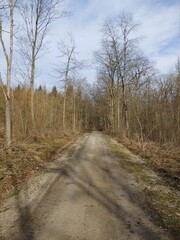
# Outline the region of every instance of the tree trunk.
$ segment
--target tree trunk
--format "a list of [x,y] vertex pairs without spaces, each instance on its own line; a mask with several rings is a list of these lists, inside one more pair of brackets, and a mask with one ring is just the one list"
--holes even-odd
[[74,49],[74,46],[71,50],[70,54],[69,54],[67,63],[66,67],[65,80],[64,95],[63,110],[63,131],[66,131],[66,98],[67,96],[66,97],[67,92],[66,94],[67,89],[69,74],[70,63],[71,59]]
[[63,131],[67,130],[66,129],[66,86],[65,89],[64,94],[63,107]]
[[7,62],[7,87],[6,104],[6,114],[5,112],[6,118],[6,148],[9,149],[11,145],[11,139],[12,135],[11,130],[11,97],[10,93],[11,75],[12,66],[13,52],[13,17],[13,13],[14,7],[13,0],[11,0],[10,3],[10,49],[9,58]]
[[7,98],[6,101],[6,110],[5,114],[6,118],[6,148],[9,149],[11,145],[11,108],[10,99]]
[[111,123],[111,130],[114,131],[114,79],[112,76],[111,83],[110,95],[111,97],[111,117],[110,115]]
[[122,111],[124,122],[125,131],[127,138],[129,135],[129,125],[128,114],[128,110],[126,98],[126,85],[124,79],[122,81],[122,94],[123,104]]
[[127,102],[125,105],[125,118],[126,130],[126,134],[128,138],[129,136],[129,122],[128,115]]
[[75,92],[73,92],[73,133],[75,131],[76,125],[76,103]]
[[35,121],[34,106],[34,82],[35,66],[35,61],[34,52],[34,48],[32,51],[32,56],[31,71],[30,85],[31,95],[30,105],[31,107],[31,118],[33,126],[33,131],[35,127]]
[[125,29],[124,36],[124,41],[123,58],[124,63],[123,72],[124,76],[122,77],[122,81],[123,97],[123,111],[125,123],[126,132],[126,136],[129,137],[129,126],[128,109],[126,95],[126,79],[127,81],[126,76],[127,74],[126,70],[127,72],[127,42],[126,35],[126,31]]
[[120,127],[120,92],[119,81],[118,79],[117,88],[117,129],[119,133]]
[[111,130],[114,131],[114,100],[112,95],[111,98]]

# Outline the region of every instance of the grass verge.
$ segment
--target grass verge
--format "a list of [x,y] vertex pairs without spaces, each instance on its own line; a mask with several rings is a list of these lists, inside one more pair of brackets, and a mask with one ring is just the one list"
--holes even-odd
[[137,141],[133,139],[129,139],[125,137],[121,137],[117,138],[118,143],[119,142],[129,149],[129,150],[143,158],[147,166],[148,166],[158,173],[168,184],[177,189],[180,190],[180,147],[176,147],[169,144],[159,145],[158,143],[148,142],[141,144]]
[[118,144],[112,141],[110,137],[107,137],[107,142],[110,148],[113,153],[118,159],[121,166],[136,177],[140,185],[143,186],[142,196],[141,197],[144,204],[149,210],[157,224],[167,229],[174,234],[177,239],[180,234],[180,195],[178,190],[170,185],[162,178],[153,173],[149,167],[153,165],[146,164],[146,161],[138,161],[138,159],[134,160],[132,156],[122,147]]
[[31,139],[17,143],[13,143],[11,153],[7,153],[5,150],[1,149],[0,152],[0,206],[6,198],[12,196],[17,195],[19,191],[26,181],[33,175],[39,172],[46,163],[52,161],[68,143],[74,140],[79,136],[62,136],[58,138],[47,137],[45,138]]

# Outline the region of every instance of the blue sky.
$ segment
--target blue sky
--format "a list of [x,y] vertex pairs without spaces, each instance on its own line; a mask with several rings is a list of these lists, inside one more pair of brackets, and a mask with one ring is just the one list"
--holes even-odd
[[[100,38],[101,38],[100,29],[105,18],[109,16],[116,16],[122,11],[128,11],[134,14],[134,19],[142,24],[139,30],[139,35],[146,36],[140,44],[141,48],[154,64],[157,69],[162,73],[167,73],[174,68],[174,66],[177,61],[178,56],[180,56],[180,31],[179,16],[180,0],[102,0],[104,1],[96,0],[65,0],[65,8],[73,13],[70,17],[58,20],[51,28],[48,35],[47,40],[49,42],[48,49],[48,53],[38,60],[37,67],[40,74],[36,81],[36,85],[42,84],[46,84],[48,88],[58,84],[58,80],[56,81],[49,76],[51,73],[53,65],[56,63],[57,49],[56,45],[57,41],[65,38],[68,32],[72,32],[75,39],[80,59],[85,59],[90,63],[92,59],[92,53],[99,48]],[[82,77],[86,77],[90,81],[94,81],[96,74],[92,65],[92,69],[84,70],[81,74]],[[0,71],[2,71],[2,66],[0,66]],[[2,55],[0,51],[0,58]]]
[[[140,46],[145,53],[159,70],[162,73],[166,73],[173,69],[178,57],[180,54],[180,43],[179,20],[179,13],[180,1],[178,0],[125,0],[106,0],[102,1],[98,0],[68,0],[66,3],[67,8],[72,12],[72,16],[61,21],[54,30],[60,32],[58,38],[64,37],[67,31],[72,32],[75,38],[77,47],[78,47],[79,57],[83,59],[88,59],[89,63],[91,60],[93,51],[98,49],[101,37],[100,33],[100,29],[104,20],[108,16],[116,16],[123,10],[133,13],[134,19],[142,24],[139,30],[139,35],[146,36],[140,44]],[[95,70],[90,70],[82,72],[91,82],[96,77]],[[56,34],[50,36],[54,38]]]

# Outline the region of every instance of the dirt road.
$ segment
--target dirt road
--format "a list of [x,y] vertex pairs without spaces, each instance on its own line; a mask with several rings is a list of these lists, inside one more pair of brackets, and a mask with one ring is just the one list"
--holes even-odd
[[[14,221],[14,224],[18,225],[18,229],[12,226],[10,231],[15,232],[7,238],[14,240],[115,240],[136,240],[141,239],[145,240],[162,239],[171,239],[168,235],[151,222],[149,217],[143,210],[138,201],[138,197],[140,190],[133,177],[120,167],[117,161],[112,155],[102,134],[97,132],[93,132],[82,137],[76,144],[71,147],[67,153],[51,164],[44,170],[44,179],[48,173],[51,181],[46,192],[36,206],[32,209],[27,204],[22,208],[16,204],[16,206],[20,208],[19,213],[19,220]],[[2,223],[3,214],[0,214],[0,223]],[[0,239],[6,239],[5,234]]]

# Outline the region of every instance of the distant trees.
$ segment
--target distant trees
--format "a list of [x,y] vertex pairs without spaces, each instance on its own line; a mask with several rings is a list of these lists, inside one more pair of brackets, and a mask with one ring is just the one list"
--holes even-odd
[[[73,38],[72,34],[68,34],[66,40],[61,40],[58,44],[59,55],[58,57],[60,61],[59,62],[54,70],[57,77],[62,83],[63,81],[64,88],[63,92],[64,92],[63,112],[63,130],[66,131],[66,111],[67,93],[68,85],[70,84],[70,80],[72,77],[77,71],[77,70],[82,68],[83,66],[83,62],[78,60],[77,58],[77,54],[76,49],[75,42]],[[76,106],[74,101],[74,107]],[[73,98],[74,100],[74,95]],[[75,125],[75,120],[74,123]]]
[[[27,0],[23,1],[11,0],[6,1],[2,0],[0,2],[0,42],[6,63],[7,69],[6,79],[7,79],[5,84],[4,75],[0,73],[0,86],[1,86],[5,101],[6,125],[5,127],[6,131],[6,147],[9,148],[11,144],[12,130],[12,126],[15,134],[18,132],[15,127],[17,123],[16,118],[16,111],[22,114],[19,115],[22,129],[22,134],[25,135],[35,130],[35,123],[34,97],[35,96],[34,87],[35,74],[36,62],[45,43],[45,39],[50,25],[59,18],[69,15],[69,13],[63,10],[63,0],[37,0],[33,1]],[[14,26],[21,31],[16,31],[16,43],[19,42],[19,51],[22,61],[19,62],[20,57],[17,58],[18,62],[16,65],[16,70],[15,75],[19,82],[19,77],[20,75],[23,81],[23,85],[13,91],[11,87],[12,64],[13,54]],[[22,96],[22,104],[17,104],[21,107],[17,108],[16,104],[17,92]],[[9,40],[5,39],[3,34],[9,35]],[[17,7],[16,16],[14,13],[15,7]],[[9,23],[9,29],[7,29],[7,23]],[[5,121],[2,117],[0,121]],[[19,18],[19,12],[22,19]],[[30,84],[26,84],[28,80]],[[13,20],[15,15],[15,21]],[[29,112],[32,114],[29,116]],[[13,120],[13,126],[11,125]]]
[[154,70],[147,57],[144,56],[139,47],[140,39],[137,35],[138,24],[134,22],[131,14],[122,12],[117,18],[106,19],[101,31],[102,35],[101,48],[93,54],[97,68],[97,81],[94,90],[94,109],[96,117],[96,127],[99,129],[105,129],[112,132],[117,132],[128,137],[134,137],[141,143],[150,139],[162,143],[169,141],[175,144],[180,143],[179,135],[180,121],[180,107],[180,73],[179,60],[175,72],[169,75],[160,75]]
[[[127,136],[129,135],[129,124],[128,101],[128,88],[135,84],[140,84],[141,75],[145,76],[150,67],[149,63],[139,51],[138,48],[138,38],[133,34],[138,26],[138,24],[134,23],[133,18],[131,14],[122,12],[116,19],[107,19],[104,24],[102,30],[102,40],[101,49],[97,52],[95,52],[94,57],[99,66],[99,79],[106,89],[107,93],[110,100],[110,115],[109,119],[111,124],[112,131],[117,130],[119,131],[121,127],[121,131],[124,131]],[[121,120],[121,126],[120,125]]]
[[[135,76],[132,81],[127,83],[127,88],[126,95],[128,107],[129,129],[129,137],[135,138],[139,143],[143,143],[149,140],[157,142],[161,144],[166,143],[170,143],[176,145],[180,145],[180,108],[179,110],[180,102],[180,92],[179,75],[178,71],[165,75],[158,75],[149,65],[149,69],[145,68],[145,76],[143,73],[139,79],[139,76],[136,80]],[[107,76],[102,74],[98,77],[94,93],[94,109],[95,113],[94,115],[97,129],[104,129],[111,132],[117,132],[122,136],[124,133],[123,128],[124,126],[123,117],[120,113],[120,130],[118,130],[117,101],[118,98],[117,93],[117,83],[115,80],[114,89],[114,118],[115,126],[114,131],[112,129],[112,124],[110,116],[111,112],[111,98],[112,98],[110,90],[112,85]],[[120,95],[120,100],[121,112],[123,106],[122,95]]]
[[[54,86],[51,91],[47,91],[46,87],[39,87],[35,90],[34,95],[35,113],[36,117],[35,122],[37,130],[35,135],[31,130],[31,120],[30,103],[29,99],[30,97],[30,93],[29,89],[25,86],[17,87],[12,90],[13,96],[13,117],[14,135],[17,139],[21,139],[32,138],[35,136],[51,136],[56,137],[60,135],[64,134],[63,123],[63,116],[64,92],[60,91]],[[92,102],[89,95],[85,90],[87,84],[85,79],[76,82],[76,88],[70,83],[68,83],[67,90],[66,95],[67,93],[66,120],[66,134],[70,134],[72,131],[76,132],[91,128],[90,127],[88,114],[90,110],[90,106],[92,106]],[[3,124],[3,116],[0,116],[0,128]],[[1,103],[0,105],[0,113],[3,111]],[[74,108],[74,100],[75,102],[76,108]],[[0,101],[1,99],[1,93],[0,95]],[[75,127],[73,127],[75,123]],[[0,131],[1,134],[1,128]]]
[[[140,49],[140,37],[136,35],[139,24],[135,23],[131,14],[122,12],[119,17],[106,19],[101,30],[102,38],[100,49],[94,53],[94,61],[97,67],[97,81],[91,85],[87,80],[78,76],[78,70],[84,68],[84,62],[78,59],[75,42],[71,34],[58,44],[58,60],[55,67],[54,74],[61,88],[55,86],[51,89],[41,86],[34,90],[36,62],[43,47],[49,26],[56,19],[67,15],[61,8],[62,1],[54,0],[19,1],[11,0],[0,0],[0,43],[6,64],[6,73],[0,73],[0,138],[6,137],[6,146],[7,150],[11,145],[12,132],[16,139],[31,137],[38,135],[45,136],[54,136],[66,133],[92,129],[103,130],[135,138],[141,143],[150,140],[162,143],[169,142],[180,145],[180,61],[177,62],[176,71],[166,75],[160,75],[153,68],[147,57],[146,58]],[[20,44],[18,59],[23,61],[17,63],[13,76],[23,80],[21,84],[12,88],[11,83],[14,37],[14,28],[17,24],[22,31],[20,35],[16,34],[16,41]],[[14,15],[17,5],[23,19],[23,25],[15,23]],[[4,22],[8,23],[8,29],[4,27]],[[6,33],[9,39],[3,38]]]
[[180,144],[179,129],[179,96],[180,92],[179,85],[179,76],[178,71],[164,76],[158,77],[156,80],[156,85],[154,86],[151,84],[150,88],[146,92],[146,101],[145,110],[148,117],[143,116],[143,122],[145,119],[147,124],[144,127],[145,136],[149,137],[153,140],[161,143],[170,142],[176,144]]
[[[4,136],[4,129],[6,129],[6,146],[8,149],[11,145],[12,129],[13,127],[13,136],[17,139],[32,137],[38,135],[56,135],[71,131],[72,132],[80,131],[85,128],[89,128],[89,109],[92,108],[92,102],[86,88],[87,83],[85,79],[81,79],[77,78],[76,72],[84,66],[83,62],[77,59],[75,43],[71,34],[63,41],[59,42],[58,46],[61,63],[57,65],[58,80],[64,82],[64,87],[63,91],[58,91],[56,87],[53,87],[51,92],[44,87],[40,86],[36,89],[34,89],[36,62],[42,51],[50,24],[59,18],[67,16],[69,14],[62,9],[63,0],[40,0],[32,1],[28,0],[22,1],[8,0],[10,1],[1,0],[0,11],[0,41],[7,67],[6,84],[4,80],[4,74],[0,75],[0,83],[1,87],[0,96],[0,138]],[[11,83],[14,31],[14,26],[17,26],[20,31],[16,31],[16,41],[18,48],[17,62],[13,76],[18,80],[19,85],[12,88]],[[6,23],[9,23],[9,29],[3,27],[4,19],[7,17]],[[14,12],[17,2],[17,10],[15,16],[19,22],[14,23]],[[5,41],[4,33],[9,36],[9,40]],[[19,16],[20,12],[21,20]]]

